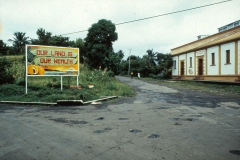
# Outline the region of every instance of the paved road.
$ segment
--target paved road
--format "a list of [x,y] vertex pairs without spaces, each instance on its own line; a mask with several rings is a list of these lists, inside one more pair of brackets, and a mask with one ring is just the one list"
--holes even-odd
[[175,159],[186,160],[229,160],[227,159],[236,160],[240,159],[240,102],[239,97],[231,97],[224,95],[213,95],[200,92],[196,92],[185,90],[179,90],[155,84],[151,84],[135,79],[131,79],[124,77],[116,77],[121,81],[133,87],[137,93],[136,97],[126,98],[121,98],[118,102],[112,103],[105,102],[101,105],[94,105],[71,107],[22,106],[0,105],[0,159],[16,160],[17,159],[23,160],[34,159],[39,160],[52,159],[111,160],[115,159],[147,160]]

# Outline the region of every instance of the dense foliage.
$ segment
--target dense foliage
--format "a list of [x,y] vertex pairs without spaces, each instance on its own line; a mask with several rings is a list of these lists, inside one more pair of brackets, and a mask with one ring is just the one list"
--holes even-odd
[[86,55],[86,61],[88,65],[92,68],[107,68],[111,70],[115,70],[115,63],[112,61],[117,61],[116,58],[118,58],[113,51],[112,43],[117,40],[118,36],[116,32],[116,28],[114,24],[110,21],[103,19],[101,20],[100,20],[89,28],[87,36],[85,39]]
[[[13,55],[24,55],[25,51],[25,44],[42,45],[69,47],[79,48],[80,54],[80,63],[88,65],[90,69],[106,69],[114,75],[129,75],[129,72],[133,72],[136,77],[138,72],[143,77],[157,77],[170,78],[171,76],[172,58],[170,54],[166,54],[155,52],[151,49],[146,49],[146,54],[142,57],[132,55],[125,60],[123,60],[124,56],[124,52],[121,50],[114,52],[113,48],[113,44],[118,38],[115,25],[109,20],[102,19],[93,24],[88,30],[88,34],[84,39],[78,38],[75,40],[69,40],[69,37],[65,37],[60,35],[54,35],[50,32],[42,28],[37,29],[36,33],[37,37],[36,39],[29,38],[26,33],[20,32],[16,32],[13,34],[13,38],[8,40],[14,45],[8,46],[0,39],[0,56]],[[13,73],[18,64],[13,63],[11,69],[7,68],[6,74],[11,74],[15,76],[18,74]],[[23,81],[16,77],[15,77],[15,81]],[[128,65],[130,60],[130,66]]]
[[126,60],[122,61],[122,74],[130,74],[128,73],[129,69],[129,59],[130,61],[130,72],[133,72],[133,75],[136,76],[139,72],[142,77],[150,77],[167,78],[171,78],[172,58],[170,54],[156,53],[153,52],[153,50],[146,50],[147,54],[145,55],[141,58],[133,55],[129,56]]
[[14,81],[14,77],[6,71],[7,69],[11,67],[11,61],[9,60],[5,57],[1,58],[0,59],[0,76],[1,74],[0,79],[0,84],[9,83],[15,82]]

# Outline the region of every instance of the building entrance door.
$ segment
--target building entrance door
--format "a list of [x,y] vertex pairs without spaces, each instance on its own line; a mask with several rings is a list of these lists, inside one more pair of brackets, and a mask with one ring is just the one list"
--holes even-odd
[[184,75],[184,62],[182,60],[181,64],[180,69],[181,67],[180,74],[180,75]]
[[203,59],[198,59],[198,75],[203,75]]

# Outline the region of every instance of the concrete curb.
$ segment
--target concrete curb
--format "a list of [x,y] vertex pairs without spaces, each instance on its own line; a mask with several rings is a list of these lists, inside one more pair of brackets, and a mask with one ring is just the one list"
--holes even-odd
[[104,101],[110,99],[114,99],[119,97],[117,96],[107,96],[107,97],[95,100],[84,102],[84,104],[89,104],[93,102]]
[[10,104],[27,105],[45,105],[56,106],[61,105],[59,106],[73,105],[71,106],[81,105],[92,104],[90,103],[95,102],[104,101],[110,99],[118,98],[118,96],[108,96],[103,98],[90,101],[84,102],[81,100],[57,100],[57,103],[40,102],[29,102],[13,101],[0,101],[0,104]]
[[81,100],[57,100],[57,104],[60,105],[81,105],[92,104],[90,103],[95,102],[104,101],[110,99],[118,98],[118,96],[108,96],[104,98],[103,98],[90,101],[84,102]]
[[13,104],[28,105],[54,105],[54,106],[58,104],[56,103],[42,102],[28,102],[14,101],[0,101],[1,104]]

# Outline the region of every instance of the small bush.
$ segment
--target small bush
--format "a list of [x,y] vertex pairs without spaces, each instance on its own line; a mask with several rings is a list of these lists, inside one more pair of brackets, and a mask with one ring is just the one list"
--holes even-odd
[[[16,61],[18,60],[12,60],[11,65],[8,67],[6,69],[7,74],[12,76],[14,79],[15,84],[19,84],[21,85],[22,83],[23,80],[24,82],[25,72],[25,65],[21,62]],[[20,81],[21,83],[19,83]]]
[[107,85],[107,89],[112,90],[116,90],[117,88],[117,86],[112,83],[108,83]]
[[8,83],[12,83],[14,82],[14,78],[12,74],[9,72],[8,71],[10,67],[11,69],[11,61],[9,60],[5,57],[1,58],[0,59],[0,76],[1,74],[0,79],[0,84]]
[[107,76],[112,77],[114,77],[114,72],[112,71],[108,71],[107,74]]
[[159,74],[159,75],[150,74],[149,77],[153,79],[164,79],[164,75]]
[[154,74],[149,74],[150,79],[151,78],[155,76]]
[[8,96],[16,96],[23,95],[25,92],[25,88],[14,84],[4,84],[0,86],[2,87],[1,88],[0,97],[4,98]]
[[15,80],[15,84],[21,86],[25,86],[25,78],[21,77],[22,78],[19,78]]

